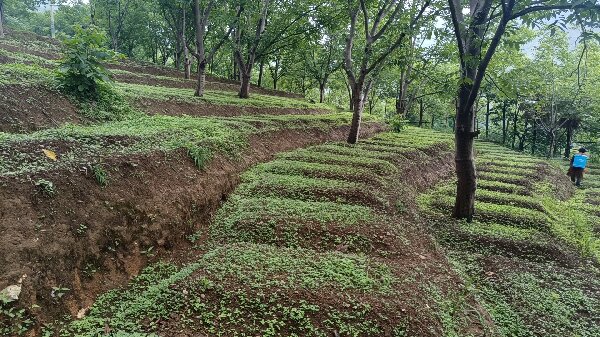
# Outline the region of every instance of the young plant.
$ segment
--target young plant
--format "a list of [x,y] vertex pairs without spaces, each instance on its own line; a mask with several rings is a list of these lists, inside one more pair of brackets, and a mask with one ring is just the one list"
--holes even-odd
[[116,57],[116,53],[104,47],[106,43],[107,39],[104,33],[98,28],[94,26],[90,26],[85,29],[79,26],[75,26],[75,36],[63,40],[63,56],[60,62],[59,75],[59,80],[63,89],[70,93],[82,98],[89,99],[94,99],[97,95],[98,83],[111,82],[110,73],[102,63],[112,60]]
[[56,195],[57,193],[56,189],[54,185],[51,181],[44,179],[40,179],[35,182],[35,186],[37,187],[40,192],[48,197],[52,197]]
[[100,186],[103,187],[107,186],[108,182],[108,174],[104,168],[99,164],[92,166],[92,169],[94,176],[95,179]]

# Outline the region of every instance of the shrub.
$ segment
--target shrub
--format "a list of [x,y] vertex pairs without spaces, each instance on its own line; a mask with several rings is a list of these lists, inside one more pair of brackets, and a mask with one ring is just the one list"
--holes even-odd
[[59,79],[61,83],[61,87],[70,93],[83,98],[95,98],[97,95],[98,84],[111,81],[109,72],[102,63],[114,59],[117,54],[104,47],[107,40],[105,35],[99,28],[92,26],[85,28],[76,25],[74,37],[63,39],[63,57],[60,63],[59,74]]

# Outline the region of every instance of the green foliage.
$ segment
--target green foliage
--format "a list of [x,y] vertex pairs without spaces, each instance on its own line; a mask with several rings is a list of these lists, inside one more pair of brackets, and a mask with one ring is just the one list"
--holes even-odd
[[323,104],[315,104],[299,99],[253,94],[249,99],[241,99],[235,93],[215,90],[207,90],[202,97],[194,97],[194,89],[186,89],[144,85],[138,84],[132,84],[118,83],[117,87],[123,91],[125,95],[135,98],[148,98],[158,100],[176,100],[193,103],[207,103],[219,105],[231,105],[255,107],[295,108],[298,109],[314,109],[333,110],[330,106]]
[[52,87],[57,85],[54,80],[54,74],[52,71],[38,65],[29,65],[18,63],[8,63],[6,64],[0,64],[0,85],[15,84],[22,84],[29,85],[40,84]]
[[48,197],[52,197],[56,195],[57,193],[54,183],[48,180],[44,179],[40,179],[35,182],[35,185],[42,194]]
[[142,113],[132,108],[120,91],[108,83],[96,83],[96,97],[92,100],[84,100],[79,102],[80,108],[80,113],[84,116],[98,122],[115,121],[119,121],[136,117],[140,117]]
[[203,169],[206,165],[212,158],[213,154],[211,150],[207,148],[196,146],[188,148],[188,154],[193,161],[196,166],[200,169]]
[[109,175],[108,173],[101,164],[92,165],[92,171],[95,179],[98,184],[102,187],[106,187],[108,184]]
[[111,82],[110,74],[102,63],[115,59],[116,54],[103,46],[107,43],[105,34],[98,28],[93,26],[88,26],[87,28],[75,27],[75,36],[63,40],[63,57],[61,61],[59,70],[60,74],[59,79],[61,83],[61,87],[70,93],[85,99],[93,99],[97,97],[98,93],[98,85],[101,83]]

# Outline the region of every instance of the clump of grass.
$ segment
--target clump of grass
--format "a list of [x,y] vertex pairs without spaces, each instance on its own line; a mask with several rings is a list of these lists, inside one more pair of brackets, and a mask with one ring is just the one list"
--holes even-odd
[[95,179],[98,184],[102,187],[106,187],[108,184],[109,175],[108,173],[101,164],[94,164],[96,165],[92,165],[92,171]]
[[208,148],[203,147],[199,146],[192,146],[188,148],[188,155],[192,160],[198,169],[203,169],[211,159],[212,159],[213,155],[212,151]]

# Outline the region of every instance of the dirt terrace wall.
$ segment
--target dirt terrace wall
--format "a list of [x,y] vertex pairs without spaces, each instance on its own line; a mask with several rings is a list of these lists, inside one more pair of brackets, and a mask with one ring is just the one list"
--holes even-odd
[[[151,255],[165,253],[190,246],[187,236],[207,226],[215,211],[239,183],[239,174],[253,164],[271,160],[276,153],[325,142],[345,140],[349,128],[344,126],[329,131],[316,129],[290,130],[253,136],[248,150],[238,159],[216,158],[202,172],[195,167],[184,151],[116,159],[104,165],[110,173],[108,187],[100,188],[90,172],[80,171],[72,172],[60,171],[15,179],[0,178],[0,289],[15,283],[22,275],[26,275],[19,305],[39,304],[34,314],[43,319],[57,318],[67,310],[72,315],[91,304],[96,293],[122,285],[149,262]],[[51,199],[37,192],[33,182],[41,177],[55,183],[58,194]],[[386,129],[382,124],[364,124],[363,138]],[[51,296],[52,287],[70,288],[60,301]]]

